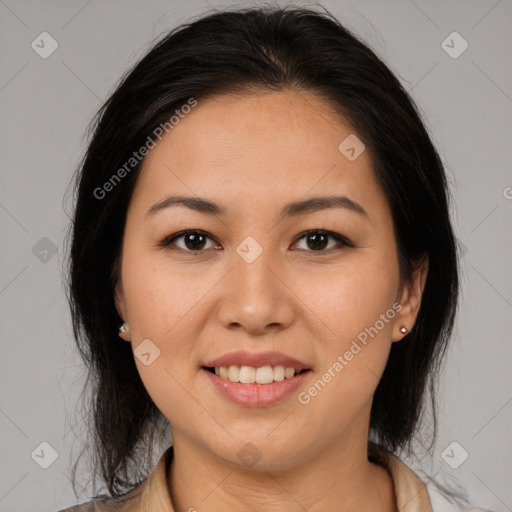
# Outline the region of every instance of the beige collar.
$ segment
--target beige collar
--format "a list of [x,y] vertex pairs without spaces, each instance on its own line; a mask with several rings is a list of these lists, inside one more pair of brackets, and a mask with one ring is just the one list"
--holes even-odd
[[408,466],[392,453],[388,453],[386,458],[383,462],[391,476],[394,484],[397,503],[399,511],[416,512],[433,512],[427,489],[423,483],[418,477]]
[[[89,510],[108,512],[174,512],[169,493],[167,481],[168,470],[173,456],[173,450],[170,446],[161,457],[151,474],[139,486],[124,497],[108,503],[96,503],[96,509],[88,508],[86,504],[60,512],[85,512]],[[380,461],[388,470],[393,480],[399,512],[433,512],[427,491],[424,484],[410,468],[398,458],[391,453],[387,453]],[[190,510],[194,510],[193,503]]]

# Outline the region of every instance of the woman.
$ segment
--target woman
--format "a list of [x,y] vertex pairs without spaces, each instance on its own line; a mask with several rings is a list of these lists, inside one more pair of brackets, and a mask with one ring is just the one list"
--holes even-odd
[[[424,407],[424,394],[432,390],[454,323],[458,290],[457,248],[449,217],[448,190],[443,167],[413,102],[392,73],[372,51],[331,16],[304,9],[263,9],[214,13],[171,31],[129,72],[99,112],[93,136],[79,172],[70,256],[70,300],[76,340],[88,368],[94,395],[90,412],[97,475],[105,482],[111,497],[101,496],[72,510],[174,511],[283,510],[433,511],[434,496],[397,455],[409,453]],[[151,468],[152,446],[170,429],[172,444]]]

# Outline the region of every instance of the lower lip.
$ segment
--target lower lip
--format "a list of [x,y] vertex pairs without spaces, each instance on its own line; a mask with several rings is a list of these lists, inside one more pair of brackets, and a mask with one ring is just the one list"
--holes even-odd
[[221,377],[203,368],[202,369],[211,381],[222,394],[236,404],[245,406],[254,407],[270,406],[276,404],[292,394],[302,383],[309,374],[310,370],[305,371],[291,378],[273,382],[268,384],[249,384],[235,383]]

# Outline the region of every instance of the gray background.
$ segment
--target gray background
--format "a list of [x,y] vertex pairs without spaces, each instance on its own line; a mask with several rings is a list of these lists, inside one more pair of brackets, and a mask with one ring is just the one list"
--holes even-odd
[[[71,204],[65,190],[85,146],[84,131],[89,121],[121,75],[148,49],[155,37],[213,6],[256,5],[244,3],[153,1],[89,0],[0,0],[0,141],[0,221],[2,237],[0,277],[1,350],[0,421],[0,511],[53,511],[76,502],[69,480],[70,464],[80,449],[80,418],[75,417],[75,406],[82,383],[82,367],[72,341],[69,316],[61,279],[68,219],[63,206]],[[447,169],[456,206],[452,209],[454,226],[463,251],[461,308],[440,389],[440,433],[433,461],[423,458],[408,460],[414,469],[460,482],[468,490],[473,502],[499,511],[512,510],[512,487],[510,483],[512,399],[511,373],[512,285],[511,175],[512,87],[511,61],[512,7],[511,0],[451,1],[332,1],[321,2],[339,19],[362,36],[388,64],[417,101]],[[59,43],[56,51],[44,60],[30,45],[45,30]],[[470,46],[457,59],[450,56],[440,44],[456,30]],[[50,443],[59,456],[46,470],[39,465],[51,462],[51,452],[42,442]],[[461,50],[461,40],[448,41],[453,51]],[[458,468],[451,468],[463,459],[464,449],[470,455]]]

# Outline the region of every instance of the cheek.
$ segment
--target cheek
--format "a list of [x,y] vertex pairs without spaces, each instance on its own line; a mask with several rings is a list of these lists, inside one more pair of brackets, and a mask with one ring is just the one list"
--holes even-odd
[[[194,363],[192,356],[195,348],[194,339],[200,326],[197,315],[200,310],[201,297],[205,294],[204,286],[208,286],[208,279],[203,286],[198,286],[177,268],[161,265],[155,258],[133,247],[127,247],[122,269],[123,285],[131,335],[131,340],[138,371],[150,395],[158,404],[158,395],[164,389],[171,396],[177,392],[172,376],[182,382],[186,363],[188,369]],[[145,342],[148,347],[152,361],[150,365],[144,365],[144,358],[137,358]]]
[[[190,421],[194,424],[200,424],[206,420],[201,417],[201,411],[194,401],[189,391],[191,379],[197,374],[199,357],[196,343],[200,336],[204,306],[201,299],[211,285],[198,286],[178,273],[162,272],[153,269],[137,277],[134,273],[130,279],[126,292],[131,292],[129,313],[134,325],[132,332],[132,343],[135,353],[135,359],[138,371],[145,388],[157,407],[170,422],[177,427],[187,428],[183,421]],[[148,338],[157,346],[157,356],[150,365],[145,365],[142,358],[137,358],[138,347]],[[183,416],[183,411],[187,411],[187,416]]]
[[361,333],[363,339],[365,331],[377,325],[377,330],[386,336],[390,333],[396,312],[393,307],[398,286],[398,270],[396,262],[391,258],[382,258],[372,254],[368,251],[366,255],[357,255],[325,273],[303,273],[294,283],[300,283],[300,289],[307,291],[301,297],[316,318],[326,338],[331,340],[328,344],[332,350],[326,350],[330,353],[341,350]]
[[[375,276],[368,272],[349,276],[338,276],[338,280],[332,279],[325,294],[319,293],[310,299],[316,304],[311,309],[318,313],[323,334],[317,338],[318,342],[317,352],[319,364],[317,365],[315,378],[300,393],[297,398],[300,404],[304,406],[309,418],[317,418],[325,436],[336,436],[341,425],[347,425],[369,405],[382,374],[386,366],[391,346],[391,336],[396,310],[393,306],[394,293],[394,283],[392,279],[381,280],[379,286],[375,281]],[[310,426],[313,430],[319,426],[315,423]]]
[[390,258],[373,257],[368,251],[366,258],[354,259],[354,264],[345,266],[319,279],[319,275],[301,278],[303,289],[310,290],[304,300],[313,314],[309,314],[311,321],[316,323],[318,347],[318,365],[317,378],[313,385],[303,390],[302,403],[308,407],[312,407],[320,417],[327,410],[335,424],[354,416],[371,399],[386,365],[390,350],[393,325],[399,304],[395,302],[398,279],[397,264]]
[[147,337],[162,341],[173,338],[172,333],[180,330],[183,319],[196,316],[196,308],[207,291],[215,281],[214,276],[202,273],[199,280],[197,271],[187,270],[184,265],[172,264],[160,255],[156,256],[149,253],[132,251],[125,261],[123,268],[123,286],[125,293],[128,313],[131,323],[130,327],[138,339]]

